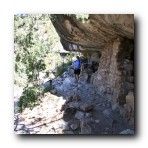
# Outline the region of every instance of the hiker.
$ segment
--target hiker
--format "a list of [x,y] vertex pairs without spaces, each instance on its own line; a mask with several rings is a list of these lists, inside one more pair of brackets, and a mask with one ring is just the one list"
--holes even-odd
[[81,69],[81,62],[79,56],[75,57],[78,59],[74,61],[74,71],[76,82],[78,82]]

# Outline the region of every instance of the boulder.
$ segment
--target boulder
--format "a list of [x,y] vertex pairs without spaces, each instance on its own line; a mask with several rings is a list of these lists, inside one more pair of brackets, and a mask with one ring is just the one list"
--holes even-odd
[[67,77],[63,82],[63,84],[61,86],[61,90],[66,91],[68,91],[70,87],[70,85],[74,83],[75,81],[75,79],[71,77]]
[[64,134],[74,134],[74,132],[72,131],[65,131]]
[[115,111],[119,111],[119,107],[118,103],[116,103],[112,105],[112,110]]
[[20,115],[19,118],[20,123],[21,121],[25,121],[25,120],[27,117],[27,115]]
[[66,78],[63,82],[63,84],[70,84],[75,82],[75,79],[71,77]]
[[100,86],[99,89],[100,94],[101,93],[105,93],[106,91],[104,86]]
[[103,112],[104,115],[108,117],[111,115],[112,110],[110,109],[105,109]]
[[64,98],[66,99],[66,103],[68,103],[72,101],[73,97],[74,96],[68,96]]
[[94,123],[96,123],[98,124],[102,122],[98,119],[94,121],[96,122]]
[[85,114],[83,112],[77,111],[75,115],[75,118],[81,120],[79,119],[83,119]]
[[92,114],[90,113],[85,113],[85,117],[87,118],[92,116]]
[[123,131],[119,133],[122,134],[128,134],[128,135],[132,134],[133,136],[134,132],[134,131],[129,129],[125,129],[127,130],[123,130]]
[[53,81],[63,81],[63,79],[59,76]]
[[80,134],[84,134],[89,135],[87,134],[92,134],[92,130],[90,126],[85,120],[81,120],[80,127],[81,127]]
[[124,114],[124,108],[122,107],[121,106],[119,112],[122,117]]
[[16,126],[15,130],[22,130],[26,127],[25,126],[24,124],[20,124]]
[[52,89],[51,92],[53,94],[57,94],[57,90],[56,89]]
[[92,104],[88,104],[87,103],[83,104],[79,107],[82,111],[86,112],[90,111],[94,109],[94,106]]
[[73,96],[72,101],[76,101],[76,102],[80,101],[80,96],[77,94]]
[[79,123],[74,123],[70,125],[71,129],[74,130],[78,129],[79,127]]
[[124,109],[123,116],[129,123],[133,128],[134,126],[134,96],[133,92],[129,92],[127,96],[126,97],[126,104],[124,104]]
[[133,92],[129,92],[127,96],[126,97],[126,104],[129,106],[127,107],[131,107],[134,112],[134,96]]
[[76,102],[70,102],[68,105],[69,108],[73,108],[78,109],[81,104],[82,103]]

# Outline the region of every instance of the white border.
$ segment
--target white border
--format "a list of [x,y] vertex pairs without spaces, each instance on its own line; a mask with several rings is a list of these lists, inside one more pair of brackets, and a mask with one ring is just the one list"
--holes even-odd
[[[81,147],[85,145],[85,147],[102,147],[107,148],[119,146],[120,148],[131,147],[137,148],[141,146],[147,147],[148,143],[147,137],[148,127],[148,115],[147,117],[148,109],[148,96],[147,98],[148,90],[148,65],[147,67],[148,59],[148,36],[147,38],[148,30],[148,21],[147,12],[148,10],[146,0],[137,1],[135,0],[70,0],[10,0],[0,1],[0,2],[0,45],[1,49],[0,58],[1,69],[0,74],[0,83],[1,81],[0,95],[1,99],[0,104],[0,123],[1,133],[0,131],[1,146],[22,147],[22,148],[29,147],[34,147],[39,148],[45,146],[51,147],[55,145],[59,147],[64,146],[70,147],[73,146],[77,147]],[[136,22],[136,26],[135,31],[137,31],[136,50],[137,55],[136,56],[136,71],[138,75],[137,81],[137,88],[136,97],[138,101],[137,110],[137,117],[136,123],[138,127],[137,135],[134,137],[122,137],[118,138],[118,136],[113,137],[87,137],[83,138],[79,137],[75,138],[67,138],[69,137],[62,138],[40,137],[33,138],[33,135],[31,138],[19,137],[13,134],[13,65],[13,15],[19,13],[59,13],[57,14],[64,13],[108,13],[106,14],[115,13],[130,13],[135,14]]]

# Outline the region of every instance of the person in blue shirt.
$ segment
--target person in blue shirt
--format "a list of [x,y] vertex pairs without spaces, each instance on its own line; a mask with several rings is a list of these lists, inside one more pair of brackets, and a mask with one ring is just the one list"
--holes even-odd
[[78,59],[74,61],[74,71],[76,82],[78,82],[81,69],[81,62],[79,56],[75,57]]

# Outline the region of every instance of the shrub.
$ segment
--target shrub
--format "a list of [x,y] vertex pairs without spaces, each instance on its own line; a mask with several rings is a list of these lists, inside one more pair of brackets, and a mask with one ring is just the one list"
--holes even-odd
[[50,92],[52,89],[52,87],[53,86],[49,85],[44,88],[43,93]]
[[61,66],[57,68],[55,73],[54,74],[56,77],[61,76],[66,69],[65,67]]
[[20,98],[19,103],[19,107],[20,111],[24,110],[27,106],[28,107],[32,109],[34,106],[38,104],[38,97],[42,94],[42,90],[43,91],[41,87],[37,86],[32,86],[34,87],[29,87],[25,88],[23,92],[21,97]]

